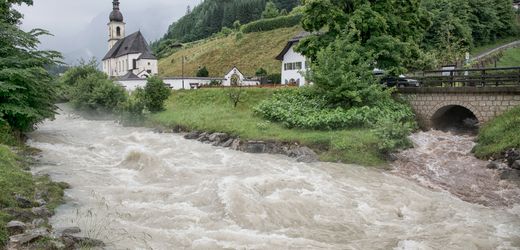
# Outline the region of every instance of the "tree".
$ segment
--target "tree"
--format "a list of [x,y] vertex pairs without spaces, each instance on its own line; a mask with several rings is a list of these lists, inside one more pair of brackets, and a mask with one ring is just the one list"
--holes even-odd
[[269,18],[274,18],[279,16],[280,15],[280,11],[275,4],[271,1],[270,1],[268,2],[267,3],[265,9],[262,13],[262,18],[266,19]]
[[201,68],[200,67],[196,74],[197,77],[209,77],[209,72],[205,66]]
[[24,4],[31,5],[33,1],[27,0],[9,0],[0,2],[0,123],[6,123],[15,130],[22,131],[27,131],[33,129],[35,125],[48,118],[54,118],[56,108],[54,102],[56,98],[54,89],[53,78],[45,69],[46,66],[51,66],[60,62],[61,56],[58,52],[52,51],[41,51],[37,49],[39,42],[38,37],[42,35],[50,35],[47,31],[39,29],[25,32],[18,28],[22,15],[13,8],[13,4]]
[[430,25],[428,13],[420,5],[420,0],[411,0],[396,4],[391,0],[374,1],[364,0],[357,1],[331,0],[304,0],[304,14],[302,22],[303,28],[308,31],[321,34],[308,37],[299,43],[298,50],[310,59],[315,60],[319,51],[325,48],[338,39],[347,39],[352,43],[357,43],[373,54],[374,60],[378,67],[383,68],[393,74],[403,73],[407,67],[415,67],[416,61],[421,55],[420,45],[425,31]]
[[148,78],[147,83],[144,89],[144,95],[146,108],[151,112],[158,112],[164,110],[164,103],[169,97],[171,93],[171,89],[167,86],[165,84],[162,79],[156,76]]
[[268,73],[267,72],[264,68],[260,67],[262,68],[260,68],[256,71],[255,75],[259,77],[263,76],[267,76]]
[[89,74],[83,78],[79,78],[75,84],[72,91],[71,101],[75,108],[82,110],[91,111],[112,112],[127,100],[127,95],[126,90],[121,86],[108,79],[108,77],[104,74],[96,73]]

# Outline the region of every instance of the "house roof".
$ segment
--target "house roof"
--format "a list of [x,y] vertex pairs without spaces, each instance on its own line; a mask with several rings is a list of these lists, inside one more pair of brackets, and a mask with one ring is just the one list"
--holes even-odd
[[130,70],[128,73],[123,76],[118,78],[118,80],[129,80],[142,79],[136,75]]
[[289,40],[284,48],[281,53],[277,56],[276,57],[277,60],[283,61],[283,59],[285,55],[293,45],[297,43],[302,39],[310,35],[312,33],[306,32],[301,32]]
[[116,43],[108,52],[103,59],[104,60],[115,58],[130,54],[137,54],[141,53],[140,59],[157,59],[153,55],[149,46],[144,37],[140,31],[138,31],[116,42]]

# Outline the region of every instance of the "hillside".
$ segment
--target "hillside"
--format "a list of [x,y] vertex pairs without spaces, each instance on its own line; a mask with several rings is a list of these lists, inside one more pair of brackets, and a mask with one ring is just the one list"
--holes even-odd
[[244,34],[242,39],[237,40],[236,35],[232,34],[226,37],[214,38],[188,44],[182,49],[167,57],[159,60],[159,74],[162,76],[181,76],[182,72],[182,56],[187,57],[184,66],[186,76],[195,76],[197,69],[201,66],[207,66],[211,77],[223,77],[233,66],[237,66],[246,76],[253,76],[258,68],[262,67],[267,70],[269,74],[276,73],[280,73],[282,63],[274,59],[282,50],[288,40],[303,30],[301,27],[292,27],[263,32],[259,32]]

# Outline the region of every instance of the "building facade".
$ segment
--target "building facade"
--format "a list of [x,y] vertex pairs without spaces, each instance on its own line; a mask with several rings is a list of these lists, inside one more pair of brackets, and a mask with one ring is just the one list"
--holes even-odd
[[103,70],[109,77],[126,79],[139,78],[144,78],[158,74],[158,63],[157,59],[153,54],[148,44],[140,31],[133,33],[125,37],[125,25],[123,17],[119,7],[119,0],[113,0],[113,11],[110,13],[108,26],[109,32],[109,37],[108,44],[109,50],[102,61]]
[[287,44],[282,51],[275,59],[282,61],[281,78],[281,84],[287,85],[291,85],[304,86],[309,84],[305,77],[307,70],[310,66],[310,64],[306,57],[299,53],[294,50],[295,47],[301,39],[309,35],[307,32],[303,32],[289,40]]

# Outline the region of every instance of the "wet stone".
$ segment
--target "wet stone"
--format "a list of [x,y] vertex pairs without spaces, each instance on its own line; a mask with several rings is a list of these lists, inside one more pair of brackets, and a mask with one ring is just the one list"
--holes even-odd
[[201,133],[197,131],[192,131],[194,132],[191,132],[185,135],[184,138],[190,140],[198,139],[200,137]]
[[15,197],[15,199],[17,202],[19,207],[24,208],[31,208],[33,206],[32,201],[25,197],[17,194]]
[[10,221],[6,226],[7,232],[8,230],[9,235],[16,235],[21,234],[25,231],[26,227],[25,223],[18,221]]
[[42,207],[38,207],[32,208],[32,212],[36,215],[40,217],[51,217],[53,214],[44,206],[40,206]]
[[520,160],[516,160],[511,166],[511,168],[518,170],[520,170]]
[[245,152],[258,154],[259,153],[265,153],[266,149],[266,145],[264,142],[256,141],[249,141],[245,146],[244,150]]
[[229,139],[220,146],[224,147],[230,147],[233,143],[234,139]]
[[10,237],[10,246],[22,246],[26,244],[30,243],[42,237],[45,237],[49,235],[48,229],[44,228],[37,228],[39,229],[30,230],[25,233],[16,235]]

